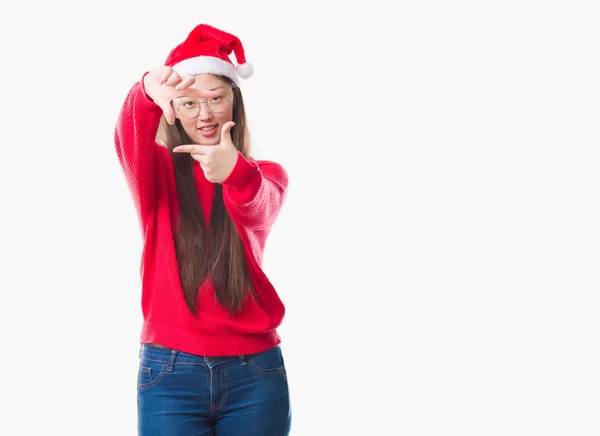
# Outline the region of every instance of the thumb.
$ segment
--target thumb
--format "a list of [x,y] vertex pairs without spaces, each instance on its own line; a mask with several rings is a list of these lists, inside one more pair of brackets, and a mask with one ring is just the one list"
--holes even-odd
[[166,104],[164,110],[163,108],[163,113],[169,125],[173,125],[175,122],[175,115],[173,110],[169,103],[167,106]]
[[231,128],[235,125],[235,122],[231,121],[229,121],[223,125],[221,133],[221,139],[220,144],[224,144],[226,141],[231,142],[232,142],[232,140],[230,132]]

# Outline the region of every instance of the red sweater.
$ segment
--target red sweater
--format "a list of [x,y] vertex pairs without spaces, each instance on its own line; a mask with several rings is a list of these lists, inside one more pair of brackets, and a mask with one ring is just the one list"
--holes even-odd
[[[221,356],[258,353],[281,343],[276,329],[284,317],[284,307],[276,291],[261,268],[264,244],[286,196],[288,177],[283,167],[275,162],[246,159],[239,152],[236,165],[227,179],[222,182],[224,203],[237,228],[243,243],[250,275],[256,289],[258,301],[250,297],[246,300],[242,312],[230,317],[229,311],[218,304],[209,279],[201,286],[198,295],[198,316],[192,316],[186,305],[179,276],[173,234],[178,218],[178,198],[172,159],[167,148],[156,143],[155,139],[162,111],[146,94],[142,80],[133,85],[120,112],[114,134],[116,152],[136,207],[143,237],[143,252],[141,258],[142,307],[143,321],[140,343],[158,343],[171,348],[198,355]],[[206,179],[199,164],[195,168],[195,180],[205,217],[209,216],[214,184]]]

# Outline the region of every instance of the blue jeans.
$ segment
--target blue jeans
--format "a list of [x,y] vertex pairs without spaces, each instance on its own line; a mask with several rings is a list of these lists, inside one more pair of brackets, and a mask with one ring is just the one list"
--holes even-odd
[[287,377],[280,346],[252,355],[224,357],[205,357],[151,345],[143,344],[140,350],[140,363],[138,375],[138,436],[198,436],[202,435],[225,436],[288,436],[291,424],[291,413]]

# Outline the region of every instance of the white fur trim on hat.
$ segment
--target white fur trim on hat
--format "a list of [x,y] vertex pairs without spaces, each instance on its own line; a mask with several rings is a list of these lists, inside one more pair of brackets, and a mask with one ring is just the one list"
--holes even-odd
[[216,57],[208,56],[198,56],[200,57],[189,58],[182,61],[173,66],[173,69],[181,76],[191,76],[199,74],[208,73],[223,75],[231,79],[240,87],[240,81],[234,65]]

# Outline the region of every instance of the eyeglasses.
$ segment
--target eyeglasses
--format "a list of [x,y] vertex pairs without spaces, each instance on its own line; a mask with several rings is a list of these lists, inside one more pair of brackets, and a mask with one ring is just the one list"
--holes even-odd
[[226,97],[219,95],[206,101],[202,101],[187,97],[175,98],[173,101],[175,109],[184,117],[189,118],[196,118],[200,112],[200,108],[203,103],[207,104],[208,110],[212,113],[219,113],[226,110],[231,100],[233,93],[230,91]]

